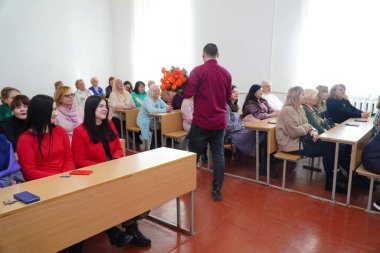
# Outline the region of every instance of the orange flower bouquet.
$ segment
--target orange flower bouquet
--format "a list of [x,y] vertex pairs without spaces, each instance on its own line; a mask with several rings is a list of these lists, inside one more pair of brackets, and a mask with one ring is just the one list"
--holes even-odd
[[161,83],[160,87],[162,91],[166,90],[168,91],[172,91],[180,93],[182,93],[185,84],[188,78],[187,72],[184,68],[180,69],[181,68],[177,67],[172,66],[170,70],[166,70],[163,66],[161,72],[163,73],[163,77],[160,79]]

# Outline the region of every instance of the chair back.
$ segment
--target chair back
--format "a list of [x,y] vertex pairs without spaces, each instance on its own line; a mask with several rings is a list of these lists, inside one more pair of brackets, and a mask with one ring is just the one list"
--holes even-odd
[[137,124],[137,116],[139,112],[140,108],[136,108],[134,109],[125,111],[126,125],[127,128],[132,127],[138,127]]
[[163,135],[169,133],[180,131],[183,131],[183,122],[182,115],[180,110],[175,110],[171,112],[166,114],[161,117],[161,132]]

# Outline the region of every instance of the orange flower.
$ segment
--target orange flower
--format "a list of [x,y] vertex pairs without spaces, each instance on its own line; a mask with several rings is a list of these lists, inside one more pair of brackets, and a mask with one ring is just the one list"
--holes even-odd
[[172,66],[170,70],[166,70],[166,68],[162,67],[161,70],[162,74],[163,72],[163,76],[160,80],[162,85],[160,86],[161,90],[173,91],[176,92],[181,91],[184,89],[180,87],[187,81],[187,72],[185,69],[181,69],[178,67],[174,67]]

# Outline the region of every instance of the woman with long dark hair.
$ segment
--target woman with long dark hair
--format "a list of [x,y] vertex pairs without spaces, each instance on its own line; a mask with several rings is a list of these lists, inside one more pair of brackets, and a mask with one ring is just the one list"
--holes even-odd
[[[80,168],[104,162],[122,157],[123,155],[117,131],[112,121],[108,120],[108,115],[109,109],[107,100],[99,96],[95,95],[88,97],[85,103],[85,111],[83,124],[74,129],[72,144],[73,155],[76,167]],[[132,244],[139,246],[145,246],[150,245],[151,241],[142,234],[138,229],[137,220],[141,218],[145,218],[149,213],[149,212],[123,223],[122,225],[125,229],[125,233],[115,226],[105,231],[109,237],[111,244],[120,247],[124,246],[131,241]]]
[[27,130],[19,137],[17,145],[17,151],[23,174],[27,180],[33,180],[56,174],[75,169],[70,147],[69,138],[66,131],[61,127],[56,125],[56,117],[57,117],[56,106],[52,97],[45,95],[35,95],[30,101],[27,114]]

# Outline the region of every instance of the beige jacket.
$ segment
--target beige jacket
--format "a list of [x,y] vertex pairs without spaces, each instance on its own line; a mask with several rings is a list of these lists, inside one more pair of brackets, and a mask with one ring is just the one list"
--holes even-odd
[[309,133],[314,128],[309,124],[302,106],[297,111],[293,106],[289,105],[285,105],[282,110],[277,120],[276,127],[276,139],[278,146],[278,150],[287,152],[299,150],[300,146],[299,142],[301,136],[304,136]]

